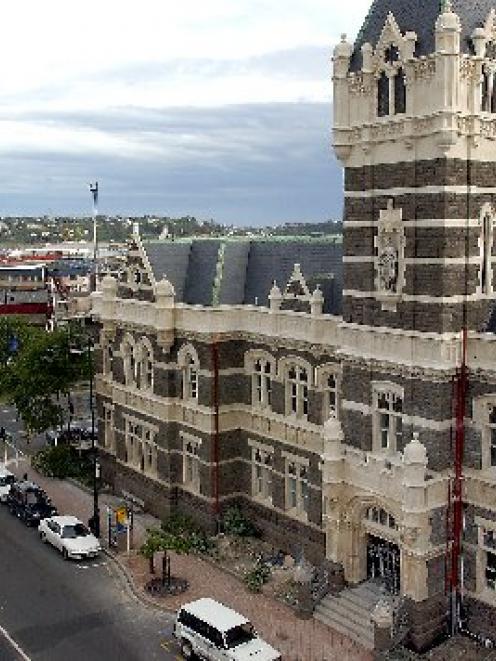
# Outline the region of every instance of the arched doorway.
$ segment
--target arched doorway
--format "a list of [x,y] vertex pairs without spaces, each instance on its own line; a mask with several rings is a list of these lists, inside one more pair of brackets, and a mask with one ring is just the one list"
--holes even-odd
[[398,528],[395,517],[381,507],[373,505],[366,508],[363,523],[366,535],[367,573],[366,578],[380,584],[391,594],[396,594],[400,593],[401,575],[401,556],[397,538]]

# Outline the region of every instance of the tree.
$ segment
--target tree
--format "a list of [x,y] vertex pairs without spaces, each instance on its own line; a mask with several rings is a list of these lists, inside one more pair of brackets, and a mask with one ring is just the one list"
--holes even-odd
[[[49,333],[41,329],[16,322],[0,321],[0,360],[2,367],[0,374],[0,394],[15,406],[28,433],[37,433],[63,425],[66,404],[61,402],[61,395],[69,398],[69,394],[74,384],[87,376],[89,371],[87,356],[81,335],[74,336],[67,330],[63,329]],[[80,352],[72,355],[71,348],[75,343]]]
[[[186,537],[182,535],[170,533],[158,528],[147,529],[147,536],[146,540],[140,549],[140,553],[149,560],[149,565],[150,573],[154,573],[153,559],[156,552],[163,551],[165,555],[164,560],[164,567],[169,564],[168,551],[173,551],[179,554],[189,553],[191,549],[191,545]],[[170,571],[167,576],[170,583]]]

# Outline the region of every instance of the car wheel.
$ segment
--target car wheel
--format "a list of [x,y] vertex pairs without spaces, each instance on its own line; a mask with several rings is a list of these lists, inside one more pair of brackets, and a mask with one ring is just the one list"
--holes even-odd
[[69,556],[68,552],[66,548],[63,548],[62,551],[62,555],[64,560],[69,560]]
[[194,658],[193,651],[191,643],[185,640],[184,639],[181,643],[181,652],[184,658],[187,659],[192,659]]
[[47,541],[46,534],[44,532],[40,532],[40,538],[41,542],[45,543],[46,545]]

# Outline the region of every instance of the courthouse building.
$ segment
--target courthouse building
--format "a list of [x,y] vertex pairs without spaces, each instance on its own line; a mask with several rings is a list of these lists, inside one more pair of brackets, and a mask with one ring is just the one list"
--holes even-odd
[[106,479],[143,500],[147,508],[161,516],[178,508],[214,527],[216,514],[235,502],[275,543],[287,550],[302,548],[314,563],[325,558],[342,569],[348,585],[381,578],[408,602],[411,633],[418,648],[429,643],[443,627],[448,607],[446,588],[451,551],[456,440],[455,419],[461,409],[455,403],[463,352],[463,328],[467,330],[466,359],[468,382],[463,415],[463,533],[460,576],[467,629],[495,638],[496,604],[496,344],[495,279],[496,155],[496,0],[437,1],[375,0],[354,45],[343,38],[334,51],[334,149],[345,169],[343,244],[320,238],[292,240],[225,240],[143,243],[135,232],[122,279],[106,278],[94,301],[94,312],[101,323],[101,369],[98,385],[102,454]]

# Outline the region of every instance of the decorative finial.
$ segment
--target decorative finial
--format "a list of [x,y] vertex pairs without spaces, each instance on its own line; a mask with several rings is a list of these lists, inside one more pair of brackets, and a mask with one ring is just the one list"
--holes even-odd
[[344,43],[347,41],[347,35],[346,33],[342,33],[341,36],[341,42]]
[[450,0],[441,0],[441,13],[452,13],[453,9],[452,8],[452,1]]

